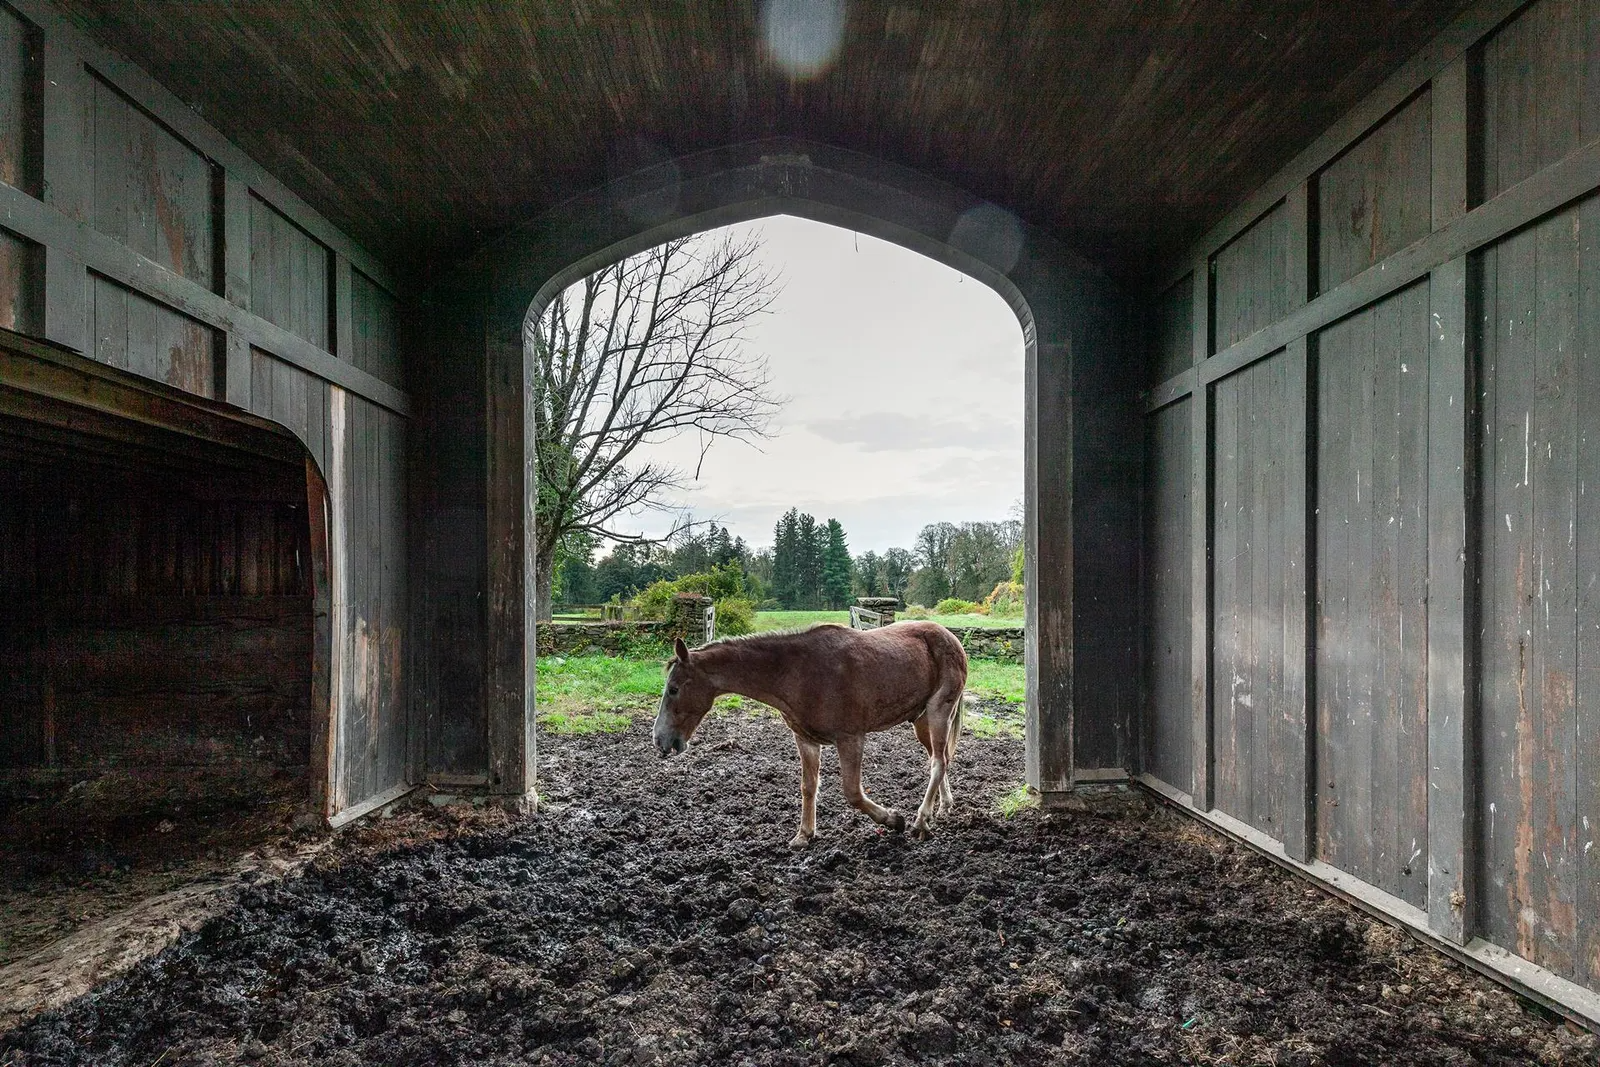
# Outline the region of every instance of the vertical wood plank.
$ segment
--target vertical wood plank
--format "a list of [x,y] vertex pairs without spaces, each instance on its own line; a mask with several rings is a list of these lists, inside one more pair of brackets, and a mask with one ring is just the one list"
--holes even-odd
[[[1593,988],[1600,980],[1600,855],[1593,845],[1600,834],[1600,348],[1600,199],[1590,197],[1580,208],[1579,340],[1575,406],[1578,414],[1575,558],[1577,641],[1577,678],[1575,708],[1578,742],[1572,757],[1576,772],[1576,825],[1582,829],[1577,842],[1576,941],[1581,968],[1576,980]],[[1600,47],[1590,54],[1600,59]]]
[[1466,56],[1461,56],[1435,75],[1431,89],[1431,228],[1437,230],[1465,215],[1469,205],[1469,68]]
[[1428,604],[1427,621],[1428,757],[1428,913],[1430,930],[1461,945],[1474,936],[1473,910],[1477,888],[1473,883],[1476,836],[1471,826],[1478,775],[1471,728],[1473,675],[1467,620],[1473,547],[1469,542],[1470,434],[1473,395],[1469,374],[1467,261],[1463,256],[1434,270],[1429,281],[1430,322],[1428,425]]
[[[89,218],[93,175],[91,112],[92,101],[91,82],[80,59],[48,40],[44,46],[44,65],[42,172],[45,201],[72,220],[86,222]],[[47,245],[45,252],[44,336],[79,352],[89,351],[88,312],[88,279],[84,264],[61,247]]]
[[1314,654],[1310,639],[1313,623],[1311,616],[1309,517],[1315,496],[1309,450],[1310,433],[1308,425],[1315,401],[1310,388],[1308,339],[1301,338],[1289,344],[1284,355],[1284,396],[1286,403],[1283,443],[1283,580],[1282,645],[1283,661],[1282,700],[1285,744],[1283,841],[1287,855],[1304,863],[1310,860],[1313,852],[1315,748],[1308,666]]
[[[1213,726],[1211,565],[1213,532],[1211,518],[1212,452],[1211,415],[1213,387],[1198,383],[1191,402],[1191,667],[1192,675],[1191,696],[1193,760],[1192,801],[1199,810],[1210,811],[1214,805],[1214,745]],[[1194,362],[1197,367],[1209,356],[1211,348],[1211,278],[1209,262],[1202,257],[1194,268]]]
[[225,172],[222,181],[222,198],[220,227],[222,234],[222,267],[221,291],[226,300],[245,310],[251,310],[251,207],[248,187],[240,177],[230,172]]
[[334,341],[333,354],[342,359],[354,362],[352,269],[349,259],[342,255],[332,256],[333,268],[333,335]]

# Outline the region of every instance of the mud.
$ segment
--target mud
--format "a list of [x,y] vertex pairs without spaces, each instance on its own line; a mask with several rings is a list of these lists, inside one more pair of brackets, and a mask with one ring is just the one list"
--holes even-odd
[[[461,833],[365,831],[327,851],[300,876],[246,890],[237,904],[165,952],[91,994],[0,1039],[0,1064],[858,1064],[1496,1064],[1594,1062],[1596,1041],[1237,847],[1134,795],[1113,793],[1071,812],[996,814],[996,802],[1021,780],[1022,743],[1008,737],[964,740],[954,780],[961,807],[926,843],[883,832],[841,804],[833,762],[825,762],[817,844],[792,855],[798,767],[786,730],[769,718],[732,714],[709,722],[687,755],[663,763],[649,750],[644,722],[619,735],[541,739],[545,810],[533,819],[482,819]],[[908,808],[920,794],[924,770],[909,730],[869,743],[867,785],[881,801]]]

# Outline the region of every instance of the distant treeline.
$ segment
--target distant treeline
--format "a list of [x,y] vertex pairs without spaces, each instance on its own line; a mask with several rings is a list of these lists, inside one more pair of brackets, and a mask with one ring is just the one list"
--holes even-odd
[[845,528],[835,519],[821,521],[792,507],[775,524],[772,547],[752,551],[744,541],[714,522],[692,525],[666,544],[619,544],[596,562],[598,545],[590,538],[564,539],[557,562],[555,584],[557,604],[591,604],[631,599],[653,583],[735,566],[743,575],[746,596],[758,603],[787,610],[843,609],[859,596],[894,596],[904,604],[932,606],[949,598],[981,602],[999,583],[1020,579],[1021,523],[1014,520],[997,522],[935,523],[924,526],[912,547],[850,555]]

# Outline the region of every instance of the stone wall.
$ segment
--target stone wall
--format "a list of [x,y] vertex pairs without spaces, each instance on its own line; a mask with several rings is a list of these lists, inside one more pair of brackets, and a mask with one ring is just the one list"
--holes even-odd
[[952,629],[961,641],[969,657],[978,657],[1016,663],[1024,662],[1024,629],[1020,627],[994,628],[981,628]]

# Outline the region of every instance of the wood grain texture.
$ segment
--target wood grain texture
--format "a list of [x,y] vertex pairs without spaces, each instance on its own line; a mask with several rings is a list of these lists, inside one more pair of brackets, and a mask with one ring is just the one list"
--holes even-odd
[[1149,385],[1157,386],[1180,374],[1194,364],[1193,343],[1193,276],[1186,276],[1155,300],[1152,329],[1153,354],[1150,363]]
[[1216,807],[1282,841],[1287,811],[1288,761],[1298,758],[1290,734],[1284,686],[1286,615],[1292,608],[1285,593],[1287,500],[1285,477],[1291,466],[1285,459],[1290,404],[1304,402],[1287,394],[1287,358],[1278,354],[1214,386],[1215,415],[1213,653]]
[[1431,231],[1431,94],[1424,89],[1317,175],[1317,293],[1333,288]]
[[1317,591],[1317,853],[1320,858],[1412,904],[1426,904],[1428,859],[1427,538],[1429,309],[1427,285],[1413,287],[1318,334]]
[[326,351],[331,351],[331,259],[328,249],[259,197],[251,199],[250,308],[255,314]]
[[214,205],[218,175],[212,163],[104,81],[95,77],[91,83],[91,144],[90,221],[95,228],[165,268],[209,288],[216,288],[217,242]]
[[[538,213],[576,191],[662,158],[769,134],[801,136],[894,160],[972,190],[1062,234],[1119,274],[1137,273],[1152,248],[1178,253],[1247,190],[1267,179],[1316,131],[1328,126],[1465,7],[1461,0],[1361,1],[1335,8],[1164,2],[1099,6],[851,4],[837,61],[813,80],[788,78],[761,42],[757,5],[739,2],[692,7],[665,3],[578,11],[545,7],[401,8],[366,0],[303,7],[235,2],[204,5],[70,0],[63,6],[96,36],[143,66],[342,227],[396,264],[416,266],[466,250],[483,234]],[[1162,145],[1163,166],[1149,166],[1150,145]]]
[[1483,255],[1481,442],[1482,631],[1484,784],[1479,800],[1485,877],[1482,915],[1487,935],[1564,976],[1592,982],[1596,963],[1592,945],[1579,944],[1577,899],[1594,892],[1580,854],[1591,833],[1580,821],[1580,781],[1592,775],[1595,701],[1580,685],[1594,686],[1595,676],[1580,665],[1578,602],[1596,582],[1591,553],[1582,550],[1600,531],[1578,526],[1580,489],[1587,491],[1597,475],[1588,468],[1583,427],[1598,416],[1585,394],[1592,339],[1600,329],[1591,295],[1596,262],[1591,249],[1600,214],[1592,198],[1502,242]]
[[220,398],[219,359],[224,357],[217,331],[97,275],[90,278],[95,359],[204,397]]
[[1281,318],[1287,311],[1303,302],[1292,291],[1290,260],[1290,214],[1282,202],[1270,210],[1212,258],[1212,304],[1211,315],[1213,351],[1220,351],[1242,340]]
[[1145,692],[1143,769],[1187,794],[1192,789],[1191,628],[1191,421],[1191,400],[1182,400],[1155,413],[1146,420],[1145,581]]
[[0,758],[7,766],[170,765],[248,758],[304,767],[309,757],[311,619],[304,501],[293,467],[265,470],[185,464],[130,443],[40,431],[37,425],[0,419],[0,679]]

